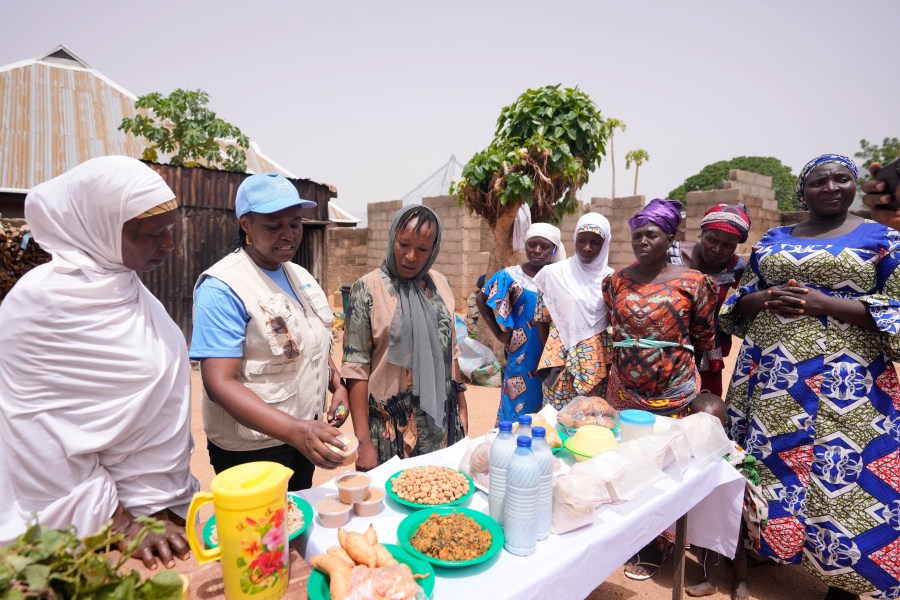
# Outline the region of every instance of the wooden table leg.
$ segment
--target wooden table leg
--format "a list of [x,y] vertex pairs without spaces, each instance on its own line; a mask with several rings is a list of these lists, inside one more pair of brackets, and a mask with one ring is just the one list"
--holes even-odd
[[684,588],[685,552],[687,517],[687,513],[677,520],[675,536],[673,589],[672,596],[672,600],[682,600]]

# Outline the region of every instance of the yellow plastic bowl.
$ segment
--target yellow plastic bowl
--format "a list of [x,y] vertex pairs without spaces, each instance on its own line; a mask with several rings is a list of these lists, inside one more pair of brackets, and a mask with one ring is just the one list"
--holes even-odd
[[585,425],[578,429],[575,435],[565,440],[564,445],[575,457],[578,462],[586,460],[615,447],[617,443],[611,430],[605,427],[594,425]]

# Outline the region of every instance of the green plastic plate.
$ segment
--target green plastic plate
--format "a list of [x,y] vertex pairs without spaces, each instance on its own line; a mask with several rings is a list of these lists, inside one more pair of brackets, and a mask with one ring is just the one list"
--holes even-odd
[[[408,565],[414,574],[428,574],[426,578],[418,579],[417,582],[424,591],[426,598],[431,598],[435,582],[434,570],[427,561],[414,557],[398,545],[390,544],[383,544],[398,562]],[[329,581],[323,573],[313,569],[308,578],[307,591],[309,600],[330,600]]]
[[[418,511],[407,516],[400,524],[397,531],[398,542],[404,550],[413,556],[426,561],[435,566],[449,568],[462,568],[482,563],[491,559],[500,551],[503,546],[505,538],[502,529],[498,523],[488,515],[475,510],[458,507],[445,507]],[[488,530],[492,536],[491,545],[485,553],[475,558],[464,561],[448,561],[431,557],[415,549],[410,540],[420,526],[431,514],[446,515],[459,512],[473,519],[483,528]]]
[[[470,498],[475,493],[475,485],[471,478],[463,472],[458,472],[465,476],[469,484],[469,488],[468,492],[459,498],[450,502],[438,504],[422,504],[408,501],[399,497],[393,490],[393,480],[403,472],[402,470],[389,477],[386,483],[385,488],[387,496],[399,504],[416,509],[423,509],[454,506],[459,504]],[[456,473],[452,468],[446,470]]]
[[[304,499],[297,495],[289,493],[287,498],[302,512],[304,523],[300,528],[289,535],[289,540],[293,540],[305,531],[314,518],[314,514],[312,506]],[[216,518],[214,514],[205,524],[202,531],[202,536],[207,548],[213,548],[217,547],[217,543],[212,541],[212,537],[215,531],[216,525]]]

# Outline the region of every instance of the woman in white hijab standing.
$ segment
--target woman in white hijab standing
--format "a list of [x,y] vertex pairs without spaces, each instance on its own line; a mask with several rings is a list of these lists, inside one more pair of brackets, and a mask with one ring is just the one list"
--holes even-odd
[[165,521],[166,533],[148,535],[133,555],[151,568],[156,567],[155,552],[166,566],[174,566],[173,555],[185,560],[189,555],[182,520],[198,482],[190,473],[190,374],[185,338],[160,303],[137,277],[160,266],[174,248],[173,233],[178,207],[173,193],[158,174],[134,158],[111,156],[92,159],[33,189],[25,200],[25,216],[35,239],[53,260],[30,271],[16,284],[0,306],[0,546],[11,542],[35,516],[41,525],[57,529],[74,525],[81,536],[92,534],[111,519],[113,529],[131,537],[140,529],[133,517],[150,514]]
[[538,290],[533,278],[547,265],[565,259],[565,250],[561,242],[561,234],[559,228],[546,223],[531,224],[525,234],[524,252],[526,259],[524,263],[500,270],[489,279],[475,299],[482,317],[494,336],[505,345],[506,360],[497,421],[516,421],[519,415],[538,412],[543,404],[543,394],[540,380],[535,372],[543,349],[543,342],[538,329],[533,320],[538,297]]
[[605,396],[608,359],[605,348],[608,323],[608,312],[602,296],[602,283],[613,271],[608,265],[610,238],[610,225],[606,217],[598,213],[590,212],[582,216],[576,224],[575,235],[576,256],[544,268],[534,279],[540,291],[534,319],[539,324],[545,344],[538,368],[543,379],[544,404],[551,403],[558,411],[577,396]]

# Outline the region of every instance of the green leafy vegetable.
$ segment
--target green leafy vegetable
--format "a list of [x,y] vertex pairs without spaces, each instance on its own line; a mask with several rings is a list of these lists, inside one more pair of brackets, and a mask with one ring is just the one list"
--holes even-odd
[[152,579],[142,580],[138,571],[121,572],[123,566],[133,551],[149,532],[164,532],[164,525],[155,519],[139,517],[142,528],[137,536],[125,543],[120,557],[113,561],[108,552],[124,540],[124,535],[112,531],[109,524],[83,539],[79,539],[74,527],[67,529],[50,529],[34,523],[8,547],[0,547],[0,599],[128,599],[179,600],[182,596],[182,582],[177,572],[169,570],[158,573]]

